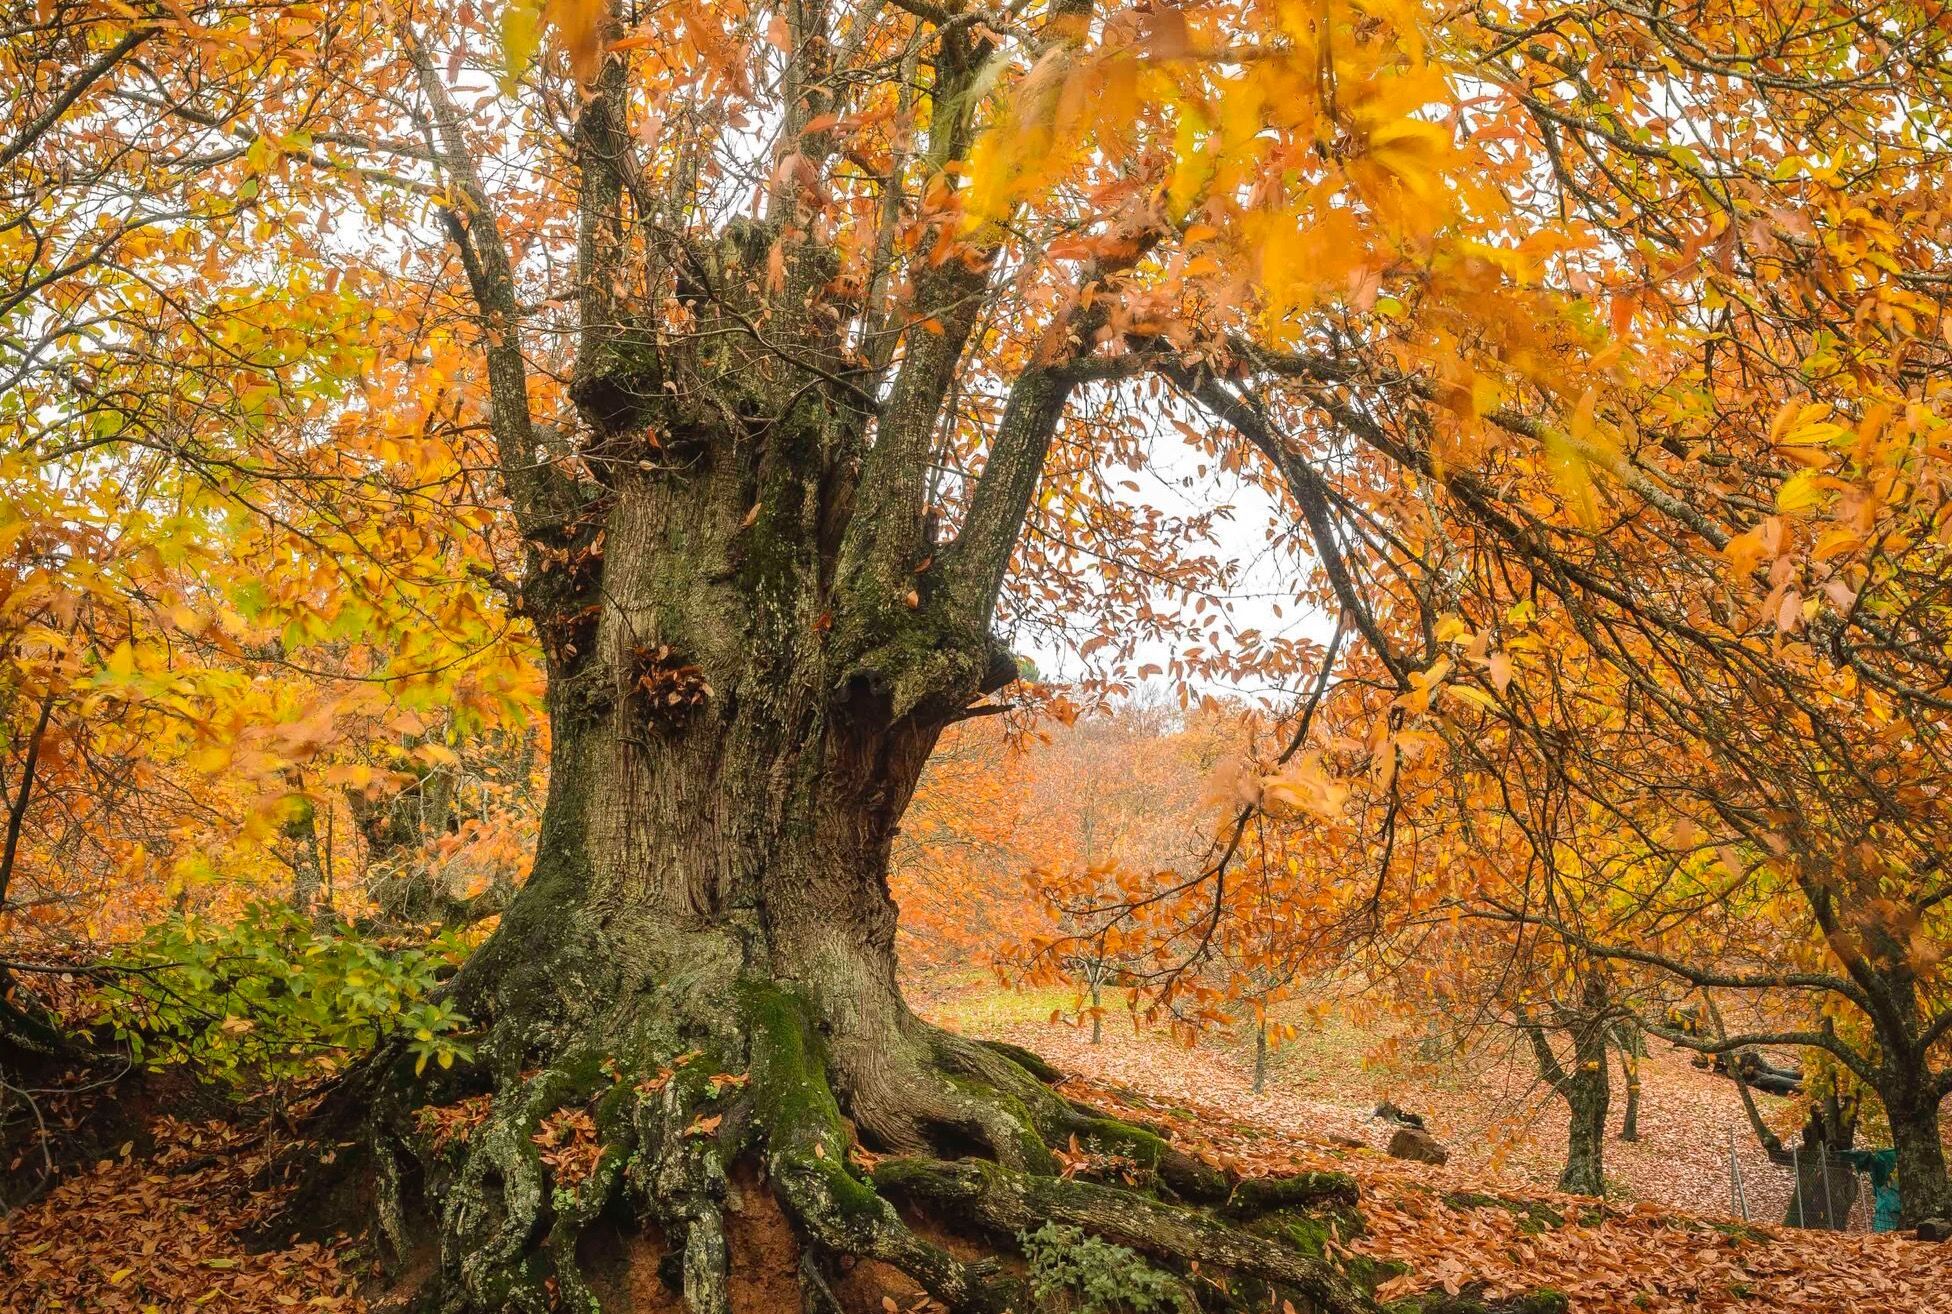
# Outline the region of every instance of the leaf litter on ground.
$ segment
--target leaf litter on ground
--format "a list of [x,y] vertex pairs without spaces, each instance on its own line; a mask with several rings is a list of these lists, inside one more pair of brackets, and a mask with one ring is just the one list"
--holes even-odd
[[[1603,1202],[1542,1187],[1564,1142],[1549,1108],[1535,1109],[1530,1138],[1514,1135],[1506,1097],[1458,1087],[1411,1089],[1454,1154],[1446,1167],[1406,1163],[1379,1153],[1389,1131],[1362,1107],[1378,1078],[1357,1069],[1283,1070],[1281,1084],[1256,1095],[1239,1060],[1214,1044],[1190,1051],[1160,1035],[1112,1027],[1095,1046],[1077,1029],[1012,1023],[976,1028],[1036,1048],[1069,1073],[1066,1094],[1165,1128],[1176,1142],[1211,1163],[1253,1176],[1331,1169],[1349,1173],[1361,1187],[1365,1233],[1338,1246],[1344,1252],[1408,1266],[1378,1292],[1385,1298],[1477,1284],[1492,1298],[1547,1287],[1565,1292],[1578,1314],[1640,1314],[1644,1311],[1779,1311],[1785,1314],[1934,1314],[1952,1306],[1952,1245],[1934,1246],[1897,1237],[1800,1231],[1732,1219],[1726,1209],[1727,1122],[1733,1087],[1672,1055],[1652,1054],[1644,1061],[1641,1145],[1608,1144],[1609,1163],[1635,1199]],[[84,1309],[124,1314],[158,1311],[367,1310],[345,1247],[312,1243],[254,1253],[243,1239],[281,1204],[283,1192],[269,1185],[273,1148],[259,1129],[161,1117],[148,1124],[149,1145],[81,1168],[0,1222],[0,1309],[35,1314]],[[1750,1139],[1736,1142],[1758,1217],[1781,1217],[1787,1174],[1767,1163]],[[544,1150],[568,1160],[582,1150],[580,1128],[564,1123]]]
[[1366,1231],[1342,1247],[1349,1253],[1409,1266],[1377,1292],[1386,1301],[1438,1288],[1454,1293],[1477,1283],[1491,1299],[1547,1288],[1565,1293],[1575,1314],[1631,1314],[1682,1309],[1710,1314],[1941,1314],[1952,1309],[1952,1246],[1917,1242],[1908,1237],[1773,1227],[1787,1200],[1787,1172],[1770,1164],[1745,1128],[1735,1148],[1748,1176],[1752,1222],[1730,1216],[1727,1204],[1727,1105],[1740,1109],[1730,1081],[1695,1069],[1678,1055],[1655,1053],[1642,1061],[1641,1143],[1608,1142],[1609,1177],[1616,1166],[1634,1197],[1613,1201],[1561,1193],[1536,1180],[1553,1174],[1564,1145],[1563,1120],[1547,1105],[1526,1142],[1458,1139],[1460,1129],[1489,1130],[1501,1101],[1480,1092],[1445,1091],[1443,1110],[1429,1104],[1433,1129],[1452,1135],[1452,1161],[1441,1167],[1392,1159],[1380,1151],[1391,1129],[1360,1106],[1361,1074],[1344,1076],[1344,1100],[1324,1098],[1332,1082],[1299,1082],[1308,1093],[1271,1089],[1256,1096],[1240,1063],[1214,1045],[1188,1050],[1161,1033],[1109,1027],[1095,1045],[1081,1028],[1019,1023],[985,1028],[990,1036],[1033,1048],[1070,1076],[1062,1088],[1068,1096],[1165,1129],[1177,1145],[1219,1167],[1254,1176],[1316,1171],[1345,1171],[1358,1182]]
[[242,1314],[291,1309],[362,1314],[366,1309],[341,1247],[309,1242],[254,1254],[243,1239],[282,1203],[283,1193],[267,1186],[273,1151],[262,1133],[218,1121],[194,1123],[163,1117],[149,1124],[150,1149],[138,1155],[132,1142],[118,1155],[71,1173],[42,1196],[0,1219],[0,1309],[13,1314],[60,1314],[81,1310],[111,1314],[174,1314],[178,1311]]

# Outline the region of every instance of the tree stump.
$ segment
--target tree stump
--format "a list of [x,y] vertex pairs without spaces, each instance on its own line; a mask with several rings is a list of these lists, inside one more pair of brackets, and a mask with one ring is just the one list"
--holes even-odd
[[1429,1133],[1423,1129],[1411,1127],[1399,1127],[1392,1136],[1386,1151],[1391,1157],[1441,1166],[1447,1162],[1448,1156],[1447,1150]]

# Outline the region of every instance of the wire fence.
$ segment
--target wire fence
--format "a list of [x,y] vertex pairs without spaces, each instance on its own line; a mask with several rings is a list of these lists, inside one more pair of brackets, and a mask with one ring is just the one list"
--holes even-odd
[[[1873,1231],[1875,1196],[1869,1173],[1859,1170],[1841,1155],[1826,1151],[1791,1149],[1792,1186],[1790,1199],[1782,1223],[1787,1226],[1861,1233]],[[1769,1218],[1754,1220],[1751,1211],[1750,1184],[1746,1181],[1736,1147],[1736,1136],[1731,1130],[1727,1157],[1730,1189],[1730,1212],[1745,1221],[1776,1222]]]

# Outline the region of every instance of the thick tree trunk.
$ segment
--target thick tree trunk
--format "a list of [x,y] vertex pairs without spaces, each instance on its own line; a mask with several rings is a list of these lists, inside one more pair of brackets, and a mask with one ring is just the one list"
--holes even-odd
[[1523,1022],[1542,1079],[1563,1098],[1568,1110],[1568,1156],[1559,1181],[1559,1190],[1580,1194],[1605,1195],[1604,1151],[1610,1090],[1607,1048],[1609,1023],[1597,1009],[1604,1006],[1604,996],[1589,984],[1586,1003],[1590,1011],[1572,1015],[1568,1029],[1572,1042],[1571,1062],[1561,1064],[1541,1023]]
[[[1094,1116],[1058,1097],[1034,1057],[960,1039],[920,1020],[899,993],[887,868],[893,832],[941,728],[1003,670],[986,636],[938,631],[866,644],[823,616],[813,543],[779,528],[801,524],[800,478],[758,475],[676,497],[653,482],[625,483],[569,556],[587,564],[534,608],[551,671],[552,776],[534,870],[494,933],[452,983],[451,997],[477,1029],[474,1063],[417,1081],[404,1060],[375,1060],[329,1114],[362,1122],[385,1247],[407,1271],[435,1271],[448,1308],[483,1310],[603,1307],[606,1274],[590,1255],[623,1216],[661,1240],[665,1277],[693,1314],[725,1314],[743,1203],[761,1180],[789,1222],[803,1262],[788,1272],[814,1309],[844,1256],[880,1260],[950,1309],[1026,1308],[1019,1282],[922,1239],[877,1189],[880,1179],[849,1160],[856,1148],[916,1164],[975,1155],[1001,1176],[946,1222],[978,1237],[1014,1236],[982,1211],[1055,1200],[1048,1217],[1095,1217],[1101,1232],[1182,1276],[1228,1266],[1246,1289],[1302,1309],[1364,1309],[1362,1296],[1322,1262],[1257,1239],[1196,1210],[1226,1202],[1230,1183],[1145,1130]],[[1120,1232],[1104,1199],[1078,1199],[1048,1147],[1072,1144],[1136,1169],[1148,1212]],[[543,1153],[586,1117],[592,1160],[575,1173]],[[936,1180],[912,1167],[903,1181]]]
[[[895,984],[895,910],[885,881],[890,840],[942,721],[918,711],[898,718],[870,687],[836,702],[818,641],[819,619],[794,591],[740,587],[730,524],[698,523],[689,506],[641,488],[619,496],[606,526],[601,576],[607,600],[585,657],[572,634],[558,635],[551,785],[537,867],[495,936],[466,968],[455,992],[463,1007],[494,1024],[495,1059],[512,1062],[557,1031],[681,982],[698,1026],[737,1031],[731,1007],[744,985],[763,980],[792,990],[810,1005],[856,1124],[882,1149],[923,1149],[930,1119],[961,1123],[978,1135],[972,1107],[923,1070],[928,1034],[904,1005]],[[667,561],[673,539],[693,543],[705,558],[683,572]],[[975,695],[981,652],[965,667],[961,701]]]
[[[694,1314],[734,1309],[734,1256],[754,1190],[777,1199],[801,1258],[783,1272],[816,1310],[841,1281],[844,1256],[878,1260],[952,1310],[1028,1308],[1019,1282],[925,1240],[887,1200],[899,1198],[978,1240],[1037,1228],[1041,1219],[1083,1224],[1197,1285],[1196,1271],[1225,1270],[1265,1308],[1361,1310],[1367,1301],[1329,1266],[1203,1212],[1228,1200],[1231,1184],[1142,1129],[1096,1117],[1057,1097],[1032,1057],[960,1039],[920,1021],[903,1002],[895,977],[895,910],[884,879],[889,838],[933,733],[913,726],[873,728],[796,703],[793,682],[769,678],[762,687],[719,686],[679,724],[650,722],[634,697],[595,717],[585,699],[557,699],[554,773],[536,870],[496,933],[456,978],[453,997],[481,1029],[475,1065],[434,1083],[415,1082],[398,1063],[367,1081],[381,1229],[398,1266],[436,1273],[450,1309],[612,1308],[620,1277],[591,1254],[612,1253],[620,1215],[662,1241],[662,1279]],[[1072,1143],[1138,1168],[1141,1190],[1130,1195],[1063,1179],[1047,1146]],[[588,1114],[592,1162],[574,1173],[542,1152],[567,1115]],[[459,1137],[438,1129],[476,1093],[490,1098]],[[980,1188],[934,1161],[972,1156],[986,1162]],[[870,1174],[854,1161],[855,1147],[901,1159]]]
[[1569,1135],[1567,1161],[1559,1182],[1559,1190],[1590,1195],[1605,1194],[1604,1149],[1610,1092],[1604,1040],[1597,1044],[1581,1043],[1576,1048],[1577,1069],[1560,1090],[1569,1108]]
[[1911,1226],[1928,1219],[1952,1217],[1952,1186],[1948,1186],[1947,1165],[1940,1123],[1941,1098],[1935,1091],[1897,1080],[1881,1092],[1896,1149],[1901,1225]]

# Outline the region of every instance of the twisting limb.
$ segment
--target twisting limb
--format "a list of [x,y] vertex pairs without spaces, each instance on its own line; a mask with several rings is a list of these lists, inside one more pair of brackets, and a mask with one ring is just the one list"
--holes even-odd
[[1271,1281],[1300,1292],[1325,1314],[1364,1314],[1376,1307],[1357,1287],[1330,1266],[1276,1242],[1230,1226],[1200,1212],[1142,1199],[1127,1191],[1059,1178],[1036,1178],[980,1161],[943,1162],[906,1159],[882,1163],[873,1174],[876,1188],[895,1197],[961,1209],[993,1229],[1011,1234],[1052,1222],[1075,1227],[1161,1259],[1196,1262]]
[[1281,475],[1302,516],[1343,613],[1353,620],[1377,658],[1403,688],[1408,686],[1406,671],[1351,576],[1328,504],[1328,489],[1322,477],[1281,441],[1256,408],[1227,390],[1217,380],[1174,365],[1165,371],[1167,377],[1214,415],[1246,438]]

